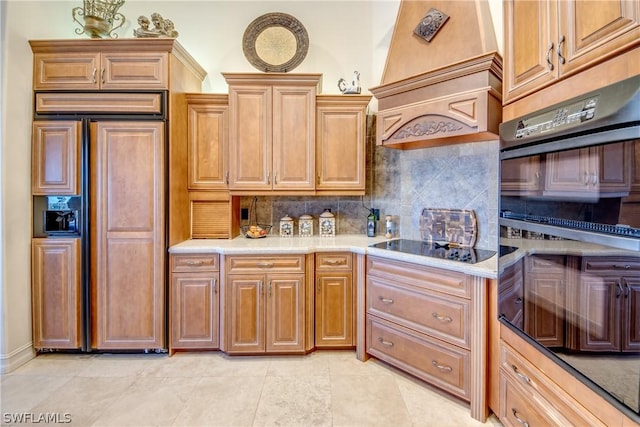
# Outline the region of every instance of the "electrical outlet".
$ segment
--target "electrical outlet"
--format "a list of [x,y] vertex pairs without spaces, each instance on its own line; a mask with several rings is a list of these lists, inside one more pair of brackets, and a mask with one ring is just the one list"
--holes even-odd
[[241,213],[240,211],[241,219],[242,220],[248,220],[249,218],[249,212],[248,208],[241,208]]
[[380,210],[375,208],[372,209],[372,210],[375,217],[376,221],[379,221],[380,219]]

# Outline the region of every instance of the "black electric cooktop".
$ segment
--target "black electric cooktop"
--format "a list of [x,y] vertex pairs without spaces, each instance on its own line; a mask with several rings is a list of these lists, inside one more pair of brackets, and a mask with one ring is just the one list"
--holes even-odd
[[460,247],[452,245],[439,243],[405,239],[397,239],[370,245],[372,247],[410,254],[445,259],[472,264],[486,260],[496,255],[495,251],[465,247]]

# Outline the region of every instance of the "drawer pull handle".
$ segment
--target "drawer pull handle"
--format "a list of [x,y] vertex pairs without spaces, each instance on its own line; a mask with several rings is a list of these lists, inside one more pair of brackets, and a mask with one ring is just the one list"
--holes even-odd
[[613,267],[616,269],[623,269],[627,270],[631,268],[631,265],[627,264],[623,265],[617,265],[615,263]]
[[513,370],[516,375],[517,376],[522,379],[528,383],[532,382],[531,381],[530,378],[519,371],[516,365],[512,364],[511,366]]
[[378,296],[379,300],[384,304],[388,304],[386,305],[393,304],[394,302],[394,300],[389,298],[386,298],[382,296]]
[[201,260],[187,260],[186,263],[187,265],[194,266],[199,266],[204,264],[205,263]]
[[217,279],[214,279],[213,282],[213,286],[212,284],[214,294],[217,294],[218,293],[217,284]]
[[512,412],[515,419],[521,424],[525,427],[529,427],[529,426],[528,422],[527,422],[522,419],[518,417],[518,413],[516,409],[514,408],[512,408]]
[[394,343],[389,341],[385,341],[382,337],[379,337],[378,340],[381,344],[389,347],[393,347],[394,345]]
[[331,260],[328,259],[324,261],[324,264],[333,265],[331,266],[337,265],[341,265],[346,263],[346,260],[343,259]]
[[445,372],[450,372],[453,370],[451,366],[441,365],[435,360],[433,360],[432,363],[433,367],[434,366],[438,369]]
[[269,268],[273,267],[273,262],[259,262],[257,265],[260,267]]
[[523,301],[522,297],[519,297],[515,299],[514,304],[519,305],[520,305],[524,302]]
[[435,312],[433,314],[432,312],[432,317],[440,321],[445,323],[449,323],[452,322],[452,318],[448,316],[442,316]]

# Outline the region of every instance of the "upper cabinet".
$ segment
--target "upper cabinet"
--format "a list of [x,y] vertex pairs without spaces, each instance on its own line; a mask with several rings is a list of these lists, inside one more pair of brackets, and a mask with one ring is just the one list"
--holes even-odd
[[366,109],[371,97],[367,95],[319,95],[316,100],[317,105],[316,120],[316,192],[323,195],[325,191],[335,194],[342,193],[352,195],[363,195],[365,190],[366,144]]
[[321,74],[287,74],[275,73],[263,74],[223,73],[229,87],[229,167],[229,189],[236,194],[258,194],[262,191],[272,194],[281,191],[285,194],[315,194],[315,117],[317,89],[321,78]]
[[110,90],[114,89],[157,90],[168,90],[168,68],[169,54],[165,52],[152,52],[143,50],[135,52],[121,52],[100,51],[98,45],[95,52],[77,52],[73,51],[52,53],[46,52],[34,53],[34,90]]
[[228,161],[228,96],[211,94],[187,94],[188,112],[188,190],[228,190],[228,180],[229,176]]
[[32,195],[80,195],[80,168],[79,164],[81,137],[81,121],[39,121],[32,124]]
[[530,1],[510,0],[505,2],[504,15],[505,49],[505,69],[503,83],[503,104],[506,105],[553,83],[618,55],[640,44],[640,3],[636,1],[616,0],[607,1],[551,0]]

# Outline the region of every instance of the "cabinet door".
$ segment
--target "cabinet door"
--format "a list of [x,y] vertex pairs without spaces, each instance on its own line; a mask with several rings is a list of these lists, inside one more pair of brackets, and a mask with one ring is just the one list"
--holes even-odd
[[229,188],[233,190],[271,190],[272,173],[271,169],[272,161],[272,109],[272,93],[269,87],[235,87],[229,86],[230,119],[229,126],[229,163],[230,169]]
[[541,165],[540,156],[530,156],[532,157],[510,159],[502,161],[500,165],[501,169],[501,194],[506,195],[510,195],[533,194],[541,190]]
[[266,294],[267,299],[266,316],[266,352],[295,351],[304,351],[305,302],[304,281],[304,275],[273,275],[267,275]]
[[315,343],[317,348],[344,347],[354,346],[354,313],[352,275],[348,272],[316,272],[315,337]]
[[91,124],[90,168],[92,175],[90,198],[91,244],[91,275],[93,347],[99,349],[156,349],[164,347],[165,323],[164,299],[165,277],[165,201],[164,180],[165,151],[163,122],[100,122]]
[[586,274],[582,276],[581,291],[578,295],[579,300],[578,311],[578,319],[580,323],[579,340],[579,351],[620,351],[621,320],[620,299],[623,293],[622,285],[619,278],[601,277]]
[[364,98],[360,103],[350,102],[350,98],[346,98],[347,102],[342,102],[342,97],[332,102],[330,97],[325,103],[325,97],[318,97],[317,103],[316,170],[317,175],[316,186],[316,191],[343,191],[356,190],[364,192],[365,188],[365,171],[366,163],[365,159],[366,145],[366,115],[365,110],[369,97]]
[[32,195],[39,195],[73,195],[80,194],[80,174],[79,165],[81,138],[81,121],[35,121],[32,126]]
[[640,3],[636,1],[616,0],[603,1],[595,0],[586,1],[574,0],[558,1],[560,12],[560,25],[558,43],[559,52],[565,60],[560,69],[563,74],[573,72],[606,60],[622,51],[640,43]]
[[557,0],[510,0],[505,2],[504,18],[505,44],[505,74],[503,82],[503,104],[506,104],[551,83],[557,79],[558,68],[556,55],[557,21]]
[[188,110],[188,187],[191,190],[228,190],[228,184],[228,108],[227,101],[223,103],[189,103]]
[[102,54],[101,59],[102,67],[100,71],[100,85],[101,89],[164,90],[168,89],[168,69],[169,57],[167,52],[107,52]]
[[80,238],[32,239],[32,286],[33,346],[37,349],[47,348],[60,349],[77,349],[81,347],[81,293]]
[[313,190],[315,186],[315,90],[307,87],[287,87],[273,86],[273,93],[273,190]]
[[196,348],[201,349],[219,349],[219,304],[218,281],[219,273],[177,273],[172,275],[171,318],[171,330],[170,344],[172,349]]
[[624,317],[622,325],[622,351],[640,352],[640,279],[637,277],[626,277],[624,280],[624,288],[623,309]]
[[264,318],[265,312],[263,295],[265,283],[265,275],[227,275],[225,303],[227,332],[227,353],[260,353],[265,351],[265,335]]
[[34,55],[34,90],[54,90],[58,89],[75,90],[95,90],[99,88],[100,60],[100,54],[96,52],[94,53],[38,53]]

